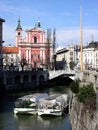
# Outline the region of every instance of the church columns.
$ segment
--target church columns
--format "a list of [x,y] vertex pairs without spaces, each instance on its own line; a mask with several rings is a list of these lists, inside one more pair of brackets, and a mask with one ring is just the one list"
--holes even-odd
[[31,63],[31,49],[29,49],[29,63]]
[[29,44],[31,42],[30,39],[30,31],[28,35],[29,36],[29,40],[28,38]]

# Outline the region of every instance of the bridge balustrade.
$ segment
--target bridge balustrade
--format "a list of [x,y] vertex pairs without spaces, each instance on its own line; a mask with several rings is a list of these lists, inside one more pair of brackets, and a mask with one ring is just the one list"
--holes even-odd
[[55,78],[59,76],[61,76],[65,74],[66,75],[72,75],[73,74],[74,76],[75,72],[74,70],[52,70],[54,71],[49,71],[49,79],[51,79]]

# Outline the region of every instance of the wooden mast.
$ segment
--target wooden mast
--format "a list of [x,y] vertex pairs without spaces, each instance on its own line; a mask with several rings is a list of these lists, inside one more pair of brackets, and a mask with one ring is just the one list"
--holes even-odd
[[83,71],[83,44],[82,41],[83,43],[82,38],[82,9],[80,9],[80,70]]

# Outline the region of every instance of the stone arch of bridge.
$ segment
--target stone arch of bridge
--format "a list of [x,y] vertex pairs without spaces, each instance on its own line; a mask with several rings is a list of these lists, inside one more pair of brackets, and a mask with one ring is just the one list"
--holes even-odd
[[40,84],[44,82],[45,80],[44,75],[40,75],[39,78],[39,82]]
[[24,83],[28,83],[29,82],[29,78],[28,75],[24,75],[23,77],[23,81]]
[[16,84],[20,83],[20,77],[21,76],[17,75],[14,80],[15,81],[15,85]]
[[32,75],[31,80],[33,83],[36,83],[37,79],[37,77],[34,73],[34,75]]

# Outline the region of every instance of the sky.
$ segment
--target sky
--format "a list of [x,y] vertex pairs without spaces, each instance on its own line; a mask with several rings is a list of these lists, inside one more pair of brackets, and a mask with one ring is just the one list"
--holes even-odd
[[80,42],[80,9],[82,9],[82,25],[83,41],[83,45],[87,45],[87,43],[93,40],[96,41],[98,41],[98,0],[0,0],[0,18],[6,19],[5,20],[5,22],[3,24],[3,34],[4,46],[11,44],[11,45],[15,45],[15,38],[16,34],[15,30],[17,26],[17,22],[19,17],[20,17],[21,25],[24,32],[24,37],[25,35],[25,30],[33,28],[36,22],[37,23],[39,19],[41,23],[41,26],[44,30],[51,29],[51,30],[56,29],[56,44],[58,48],[62,47],[66,47],[67,45],[74,44],[79,44]]

